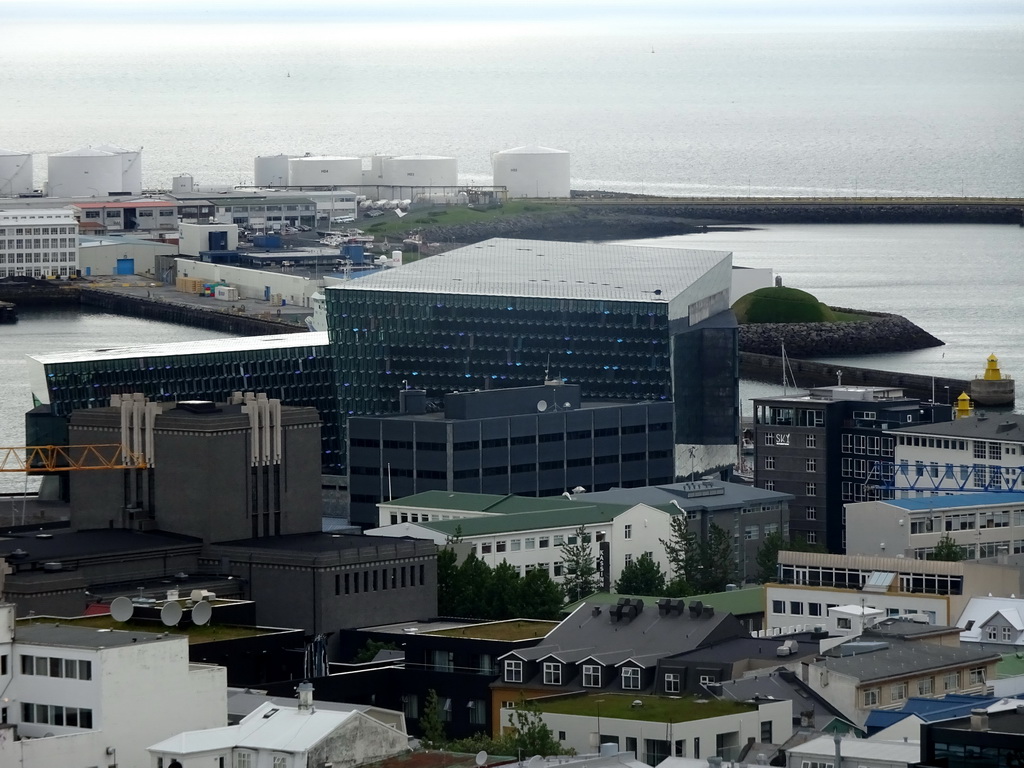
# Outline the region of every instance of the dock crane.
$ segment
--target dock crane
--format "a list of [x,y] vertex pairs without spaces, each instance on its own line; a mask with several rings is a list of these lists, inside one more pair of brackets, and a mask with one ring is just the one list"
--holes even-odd
[[26,472],[31,474],[80,470],[142,469],[147,467],[145,459],[139,454],[133,453],[120,444],[93,444],[89,445],[0,447],[0,472]]

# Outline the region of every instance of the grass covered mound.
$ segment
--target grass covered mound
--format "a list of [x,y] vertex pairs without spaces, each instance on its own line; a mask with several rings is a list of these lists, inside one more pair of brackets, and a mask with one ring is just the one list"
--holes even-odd
[[835,312],[807,292],[787,287],[770,287],[757,290],[740,298],[732,308],[740,324],[775,323],[797,323],[836,322],[841,319]]

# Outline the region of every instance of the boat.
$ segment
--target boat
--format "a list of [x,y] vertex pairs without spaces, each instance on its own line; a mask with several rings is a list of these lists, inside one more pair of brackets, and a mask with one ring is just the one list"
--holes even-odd
[[1012,406],[1015,401],[1015,382],[1011,376],[1002,374],[998,364],[998,358],[991,353],[987,359],[985,370],[981,377],[974,378],[969,385],[970,397],[976,404],[989,407],[996,406]]

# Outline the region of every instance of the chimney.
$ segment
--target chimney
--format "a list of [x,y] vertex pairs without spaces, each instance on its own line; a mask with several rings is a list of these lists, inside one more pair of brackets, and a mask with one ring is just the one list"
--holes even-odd
[[970,716],[970,731],[984,732],[989,730],[989,720],[987,710],[983,709],[972,709]]
[[312,712],[313,710],[313,686],[309,681],[304,681],[297,686],[298,698],[298,710]]

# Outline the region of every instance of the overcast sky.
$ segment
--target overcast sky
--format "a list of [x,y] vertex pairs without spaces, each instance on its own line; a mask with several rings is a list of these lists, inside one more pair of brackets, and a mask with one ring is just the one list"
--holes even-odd
[[1024,13],[1022,0],[796,0],[169,0],[76,0],[0,0],[0,21],[60,20],[72,23],[103,22],[234,22],[315,23],[336,22],[387,24],[392,23],[513,22],[539,25],[606,22],[633,25],[640,23],[686,24],[695,22],[762,21],[766,22],[852,20],[869,21],[880,18],[905,18],[935,19],[959,16],[969,19],[997,16],[1020,19]]

